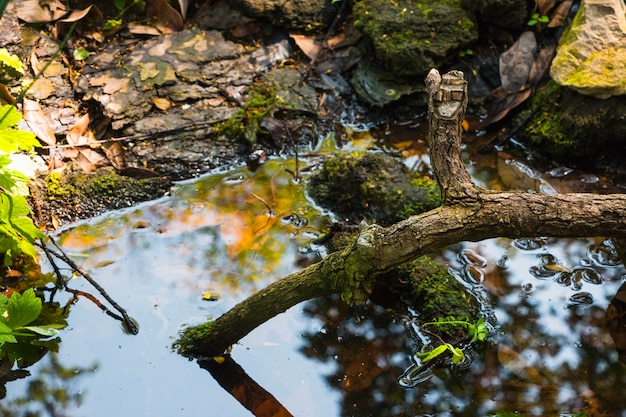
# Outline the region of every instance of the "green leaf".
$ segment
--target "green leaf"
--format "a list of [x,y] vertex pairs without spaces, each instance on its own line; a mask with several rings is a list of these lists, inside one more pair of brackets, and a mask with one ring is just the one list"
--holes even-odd
[[0,48],[0,77],[3,78],[15,79],[19,77],[25,75],[22,67],[22,63],[19,57],[14,54],[10,54],[6,48]]
[[416,354],[424,363],[429,361],[437,357],[443,353],[448,349],[446,345],[444,344],[445,345],[440,345],[433,349],[429,351],[425,352],[419,352]]
[[11,105],[4,105],[0,107],[0,130],[12,128],[18,124],[22,118],[21,114],[17,110],[15,106]]
[[89,53],[85,48],[80,47],[76,49],[75,49],[73,53],[73,56],[75,60],[84,60],[88,58],[90,54]]
[[[20,150],[30,150],[34,147],[40,146],[34,134],[26,131],[18,130],[2,129],[0,126],[0,151],[7,153],[11,153]],[[0,125],[4,122],[0,120]],[[10,113],[7,117],[11,117]]]
[[449,344],[445,344],[451,352],[452,354],[452,362],[453,364],[457,364],[465,360],[465,355],[461,349],[457,347],[453,347],[453,346]]
[[25,326],[21,329],[25,329],[40,335],[47,336],[53,336],[57,334],[58,330],[53,327],[53,325],[50,325],[46,326]]
[[16,329],[28,325],[38,317],[42,308],[42,301],[35,294],[34,289],[30,288],[21,294],[15,292],[8,301],[7,308],[8,318],[4,319],[5,323],[12,329]]
[[13,333],[12,329],[5,324],[4,323],[0,323],[0,345],[1,345],[7,342],[12,343],[17,343],[17,341],[14,336]]

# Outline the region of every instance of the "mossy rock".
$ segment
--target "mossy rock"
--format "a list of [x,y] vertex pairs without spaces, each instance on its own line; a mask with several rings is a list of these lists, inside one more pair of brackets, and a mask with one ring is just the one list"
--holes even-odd
[[438,207],[441,203],[441,197],[436,182],[409,169],[398,160],[386,154],[358,153],[337,156],[326,160],[321,170],[311,177],[307,189],[310,196],[320,205],[332,211],[340,218],[350,223],[358,223],[362,220],[373,222],[383,225],[389,225],[413,215]]
[[586,168],[592,168],[598,165],[612,166],[623,171],[623,161],[626,154],[626,102],[621,98],[598,99],[582,95],[551,81],[535,93],[528,109],[521,113],[513,123],[524,125],[518,138],[530,145],[543,155],[555,159],[561,163]]
[[356,27],[360,29],[373,45],[377,63],[398,76],[422,76],[432,68],[439,67],[449,59],[456,57],[459,50],[466,48],[478,39],[478,29],[473,14],[462,8],[460,0],[427,0],[423,1],[405,0],[390,1],[386,0],[361,0],[354,5],[353,13]]
[[[377,282],[383,282],[393,290],[409,308],[416,321],[421,324],[428,322],[436,321],[440,318],[453,317],[459,320],[476,321],[481,317],[481,304],[477,297],[448,272],[447,268],[443,267],[426,255],[416,260],[397,267],[377,278]],[[466,330],[453,326],[443,326],[438,329],[438,333],[454,337],[464,337]]]
[[[69,168],[61,173],[52,173],[44,179],[33,182],[33,200],[39,209],[34,211],[36,216],[48,216],[53,213],[57,222],[66,223],[95,216],[106,211],[129,207],[141,202],[159,198],[166,194],[171,188],[171,181],[165,177],[158,177],[138,179],[120,175],[112,168],[102,168],[92,173],[88,174],[76,169]],[[40,224],[51,225],[53,222],[51,218],[37,218]]]

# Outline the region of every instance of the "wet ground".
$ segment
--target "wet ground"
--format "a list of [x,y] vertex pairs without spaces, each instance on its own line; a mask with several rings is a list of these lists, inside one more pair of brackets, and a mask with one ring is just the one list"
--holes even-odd
[[[302,184],[319,155],[334,151],[331,137],[308,155],[302,155],[297,171],[294,159],[271,159],[253,173],[244,166],[212,173],[199,179],[178,184],[169,197],[75,224],[58,233],[59,243],[140,324],[139,335],[126,335],[120,326],[84,296],[69,308],[68,328],[62,331],[60,348],[29,368],[30,377],[7,383],[7,397],[0,404],[6,415],[108,416],[113,415],[161,416],[246,415],[273,415],[259,404],[272,404],[284,415],[329,416],[483,416],[515,411],[528,416],[571,415],[584,410],[590,415],[621,416],[626,407],[621,388],[626,381],[626,366],[620,360],[620,301],[612,301],[623,285],[625,272],[609,242],[602,239],[499,239],[455,245],[434,256],[484,301],[486,315],[492,317],[489,340],[461,366],[423,370],[414,354],[419,347],[420,331],[410,320],[374,305],[351,309],[335,297],[321,298],[302,303],[264,324],[232,348],[233,363],[224,364],[239,378],[224,381],[176,354],[171,347],[181,328],[219,315],[261,287],[315,260],[320,254],[314,243],[332,220],[332,214],[321,212],[305,197]],[[511,156],[515,150],[502,148],[497,152],[473,156],[466,162],[477,182],[495,189],[513,188],[549,192],[568,189],[611,190],[620,188],[598,177],[560,167],[541,170]],[[409,166],[425,172],[429,169],[418,120],[399,128],[365,131],[349,129],[352,148],[382,148],[403,158]],[[69,286],[98,295],[84,279],[72,279]]]

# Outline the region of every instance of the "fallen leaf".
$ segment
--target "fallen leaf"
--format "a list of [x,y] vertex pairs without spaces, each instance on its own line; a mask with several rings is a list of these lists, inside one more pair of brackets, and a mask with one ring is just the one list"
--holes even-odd
[[80,21],[77,25],[77,30],[84,36],[98,40],[102,37],[101,30],[104,20],[104,16],[98,7],[94,5],[90,5],[84,9],[77,9],[72,11],[66,18],[59,20],[56,24],[57,35],[64,33],[67,26],[72,23]]
[[539,53],[532,65],[530,71],[528,78],[528,84],[534,86],[535,86],[541,81],[548,71],[556,50],[556,44],[551,44],[553,45],[548,45],[539,51]]
[[188,7],[188,0],[178,0],[179,5],[180,9],[180,13],[183,19],[186,18],[187,11]]
[[170,5],[167,0],[153,0],[146,3],[146,11],[148,16],[156,20],[155,27],[160,30],[164,34],[178,32],[184,28],[184,22],[181,14]]
[[293,34],[289,34],[296,44],[309,59],[313,61],[317,59],[320,51],[321,51],[322,41],[315,37],[303,35]]
[[128,30],[131,34],[142,35],[160,36],[161,32],[157,29],[155,27],[141,24],[134,22],[130,22],[127,27]]
[[40,141],[48,145],[52,145],[56,144],[56,137],[51,125],[49,118],[44,114],[40,106],[37,102],[25,98],[23,102],[23,114],[24,120],[32,131]]
[[83,115],[85,116],[80,117],[76,123],[68,132],[66,136],[66,140],[69,145],[78,145],[74,148],[68,148],[64,150],[63,157],[74,160],[84,172],[88,173],[93,171],[98,167],[107,165],[107,159],[97,151],[86,146],[87,145],[100,147],[100,145],[93,134],[89,129],[89,125],[90,119],[88,114]]
[[166,98],[158,97],[153,97],[152,100],[154,106],[166,113],[172,106],[172,104],[170,100]]
[[68,11],[62,1],[58,0],[15,0],[14,3],[18,18],[28,23],[45,23],[55,21],[66,15]]
[[3,84],[0,84],[0,104],[4,105],[7,104],[13,104],[15,103],[15,99],[11,94],[7,87]]
[[103,146],[103,150],[107,158],[111,164],[115,169],[120,170],[124,169],[125,165],[123,147],[119,142],[114,142],[108,146]]
[[550,20],[547,26],[549,28],[554,28],[562,26],[566,20],[574,0],[566,0],[561,2],[552,13]]
[[547,16],[550,11],[554,6],[555,5],[557,0],[536,0],[537,9],[540,15],[543,16]]

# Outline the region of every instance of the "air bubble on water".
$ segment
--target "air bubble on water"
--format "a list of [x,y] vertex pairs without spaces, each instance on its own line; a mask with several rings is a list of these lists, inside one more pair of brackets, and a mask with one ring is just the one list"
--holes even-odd
[[523,283],[521,287],[522,291],[529,293],[533,292],[535,289],[534,285],[531,283]]
[[472,285],[478,286],[483,285],[484,281],[484,274],[481,269],[473,265],[465,265],[463,268],[462,277],[464,281]]
[[528,250],[526,251],[535,250],[541,248],[545,244],[542,238],[519,238],[512,242],[513,246],[521,250]]
[[610,240],[604,240],[601,244],[595,245],[590,245],[587,251],[587,256],[595,263],[600,266],[608,267],[612,267],[620,265],[621,261],[614,246]]
[[556,279],[556,283],[563,286],[570,286],[572,282],[572,274],[569,272],[564,271],[564,272],[559,273]]
[[480,267],[486,267],[487,263],[486,259],[469,249],[465,249],[458,254],[457,259],[464,265],[474,265]]
[[582,267],[577,267],[573,269],[572,273],[575,278],[575,280],[580,281],[584,281],[589,283],[598,285],[602,284],[602,276],[599,272],[594,269],[588,267],[580,266]]
[[401,375],[398,381],[399,385],[405,388],[413,388],[419,384],[424,382],[431,378],[433,374],[430,368],[426,368],[425,370],[423,366],[412,365]]
[[568,305],[571,306],[587,306],[592,304],[593,302],[593,295],[587,292],[579,292],[577,293],[572,295],[568,300]]
[[508,255],[504,254],[497,260],[496,265],[501,268],[506,269],[510,266],[509,265],[510,259]]
[[589,267],[589,266],[593,265],[593,262],[588,258],[581,258],[580,260],[580,264],[583,266]]

